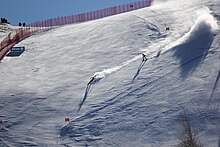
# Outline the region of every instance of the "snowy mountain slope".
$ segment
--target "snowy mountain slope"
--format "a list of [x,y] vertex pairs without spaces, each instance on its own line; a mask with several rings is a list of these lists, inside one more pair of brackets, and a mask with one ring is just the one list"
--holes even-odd
[[[219,19],[220,13],[218,9],[220,1],[200,1],[194,0],[190,2],[168,1],[162,3],[157,1],[155,5],[151,7],[90,22],[66,26],[58,28],[32,36],[23,41],[18,45],[25,45],[27,51],[18,58],[5,58],[0,65],[0,78],[2,82],[0,86],[0,118],[4,121],[0,133],[0,146],[128,146],[171,146],[178,143],[177,139],[179,126],[179,114],[184,107],[195,125],[199,137],[205,146],[217,146],[219,135],[218,127],[219,119],[220,72],[220,46]],[[91,86],[84,104],[77,115],[78,104],[83,97],[90,77],[99,74],[100,81]],[[149,59],[138,73],[138,68],[141,62],[141,52],[146,53]],[[70,124],[63,126],[65,115],[73,119]],[[212,16],[218,19],[218,25]],[[166,27],[170,27],[170,31],[165,31]]]
[[1,41],[10,33],[14,33],[15,31],[18,27],[12,26],[8,24],[0,24],[0,41]]

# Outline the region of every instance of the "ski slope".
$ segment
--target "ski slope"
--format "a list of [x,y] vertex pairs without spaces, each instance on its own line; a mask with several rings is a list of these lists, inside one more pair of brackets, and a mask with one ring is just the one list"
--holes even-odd
[[[22,41],[16,46],[26,46],[26,51],[19,57],[12,58],[6,57],[0,64],[0,119],[4,121],[0,128],[0,146],[79,146],[108,147],[113,146],[134,147],[170,147],[178,144],[179,122],[179,115],[184,108],[191,119],[198,137],[204,146],[217,147],[220,136],[220,118],[219,114],[220,96],[220,32],[219,28],[220,12],[220,0],[203,0],[180,1],[170,0],[164,1],[156,0],[153,6],[135,11],[88,22],[60,27],[34,35]],[[96,76],[96,80],[90,87],[86,87],[92,76]],[[142,58],[141,53],[145,53],[149,60],[141,64]],[[70,117],[71,122],[66,125],[64,121],[65,117]],[[84,99],[79,112],[79,104]],[[168,32],[165,27],[171,28]]]
[[12,33],[13,36],[13,34],[18,27],[12,26],[9,24],[0,24],[0,42],[10,33]]

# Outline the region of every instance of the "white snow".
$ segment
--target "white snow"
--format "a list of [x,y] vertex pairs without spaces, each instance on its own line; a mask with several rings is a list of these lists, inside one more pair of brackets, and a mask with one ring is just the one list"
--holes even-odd
[[10,32],[12,35],[16,32],[14,31],[20,27],[12,26],[9,24],[0,24],[0,43],[4,38],[5,40],[5,38]]
[[[158,0],[150,7],[127,13],[84,23],[64,26],[34,35],[22,41],[16,46],[25,46],[26,50],[21,56],[12,58],[6,57],[0,64],[0,119],[4,121],[0,128],[0,146],[106,146],[135,146],[139,147],[152,146],[161,146],[168,147],[178,145],[179,121],[179,116],[183,106],[192,121],[199,139],[205,146],[214,147],[218,146],[220,131],[219,125],[220,121],[219,111],[220,97],[220,32],[219,28],[220,12],[220,0],[193,0],[189,1],[183,0],[170,0],[164,1]],[[87,84],[92,76],[96,76],[96,81],[88,89]],[[141,53],[145,53],[149,59],[141,65]],[[78,114],[79,103],[84,98],[86,98]],[[66,125],[64,121],[65,117],[69,117],[72,121]],[[171,28],[168,32],[165,27]]]

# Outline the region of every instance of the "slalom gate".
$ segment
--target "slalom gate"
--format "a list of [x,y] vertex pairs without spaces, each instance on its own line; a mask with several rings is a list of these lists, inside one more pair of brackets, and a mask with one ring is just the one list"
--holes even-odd
[[80,23],[89,21],[99,19],[106,17],[115,15],[131,11],[147,7],[151,5],[152,4],[152,0],[143,0],[145,1],[141,1],[123,5],[116,6],[99,10],[83,13],[70,16],[65,16],[53,18],[42,21],[38,21],[30,24],[25,27],[22,27],[16,30],[15,33],[9,33],[5,38],[0,44],[0,61],[2,60],[7,53],[13,46],[21,41],[26,38],[36,33],[44,31],[54,27],[70,24]]

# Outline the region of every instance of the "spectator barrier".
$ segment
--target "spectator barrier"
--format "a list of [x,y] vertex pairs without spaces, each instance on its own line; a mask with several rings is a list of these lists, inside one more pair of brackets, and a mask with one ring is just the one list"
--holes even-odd
[[78,23],[94,20],[114,15],[131,11],[150,6],[152,2],[152,0],[144,0],[146,1],[141,1],[128,4],[124,5],[115,6],[110,8],[100,9],[102,10],[93,11],[85,13],[78,14],[70,16],[64,16],[55,18],[47,19],[49,20],[35,22],[30,24],[26,27],[22,27],[18,29],[17,30],[14,36],[10,33],[1,43],[0,46],[0,62],[7,53],[15,44],[28,37],[38,32],[44,31],[51,28],[58,26],[62,26],[62,25]]
[[46,29],[47,29],[49,28],[45,28],[31,27],[25,27],[17,29],[15,33],[14,32],[14,36],[12,33],[9,33],[5,39],[0,43],[0,61],[2,60],[7,53],[15,44],[28,37],[34,34],[35,33],[42,31]]
[[94,20],[110,16],[114,15],[131,11],[146,7],[150,6],[152,2],[152,0],[143,0],[145,1],[141,1],[128,4],[124,5],[115,6],[110,8],[107,8],[95,11],[88,12],[74,15],[70,16],[65,16],[54,18],[49,19],[44,21],[40,21],[29,24],[28,26],[35,27],[45,27],[60,26],[68,24],[79,23]]

